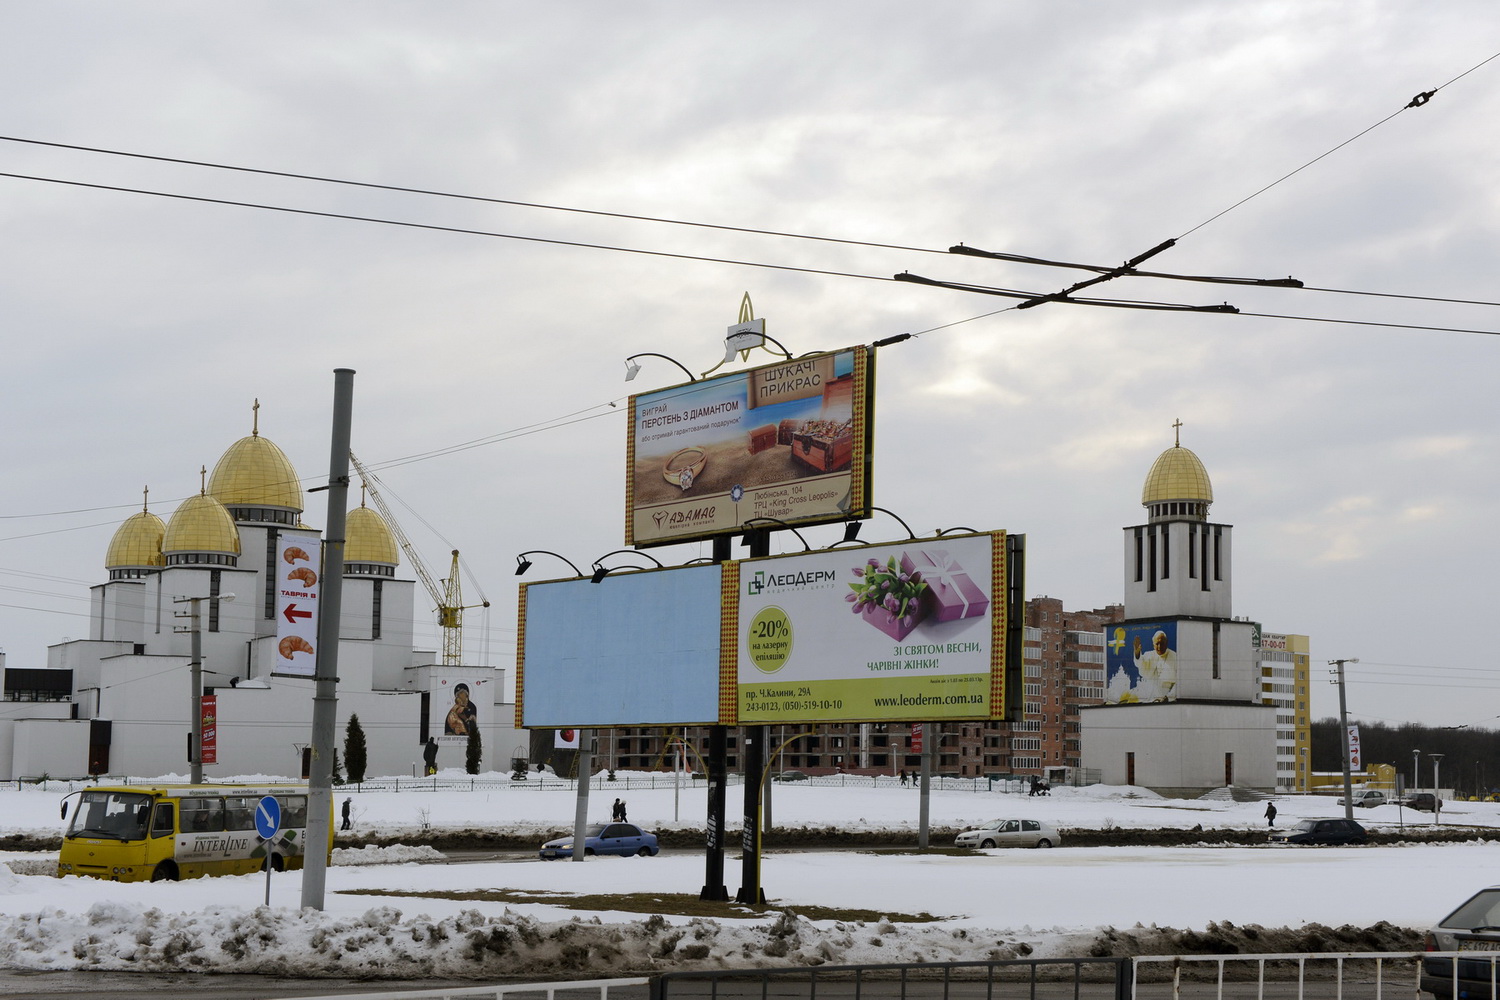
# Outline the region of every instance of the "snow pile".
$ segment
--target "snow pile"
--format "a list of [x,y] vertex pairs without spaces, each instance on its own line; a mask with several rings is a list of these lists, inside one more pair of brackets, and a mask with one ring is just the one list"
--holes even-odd
[[404,845],[380,846],[368,845],[361,848],[337,848],[332,852],[331,865],[339,866],[396,864],[400,863],[442,861],[445,856],[434,848],[427,846],[412,846]]

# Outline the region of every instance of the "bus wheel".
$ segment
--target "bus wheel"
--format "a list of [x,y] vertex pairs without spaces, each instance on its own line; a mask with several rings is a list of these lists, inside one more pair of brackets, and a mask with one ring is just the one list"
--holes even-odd
[[159,881],[176,881],[178,878],[178,872],[175,866],[170,862],[164,862],[158,864],[153,871],[151,875],[150,881],[154,882]]
[[264,871],[268,862],[273,871],[278,872],[284,871],[285,864],[283,856],[279,854],[271,854],[268,860],[262,863],[261,870]]

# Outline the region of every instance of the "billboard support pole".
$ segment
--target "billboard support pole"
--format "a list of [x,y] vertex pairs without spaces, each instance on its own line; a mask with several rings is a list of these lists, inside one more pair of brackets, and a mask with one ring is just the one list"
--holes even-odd
[[764,743],[766,727],[759,725],[744,727],[741,754],[744,776],[744,813],[742,847],[742,883],[735,901],[755,905],[765,902],[760,876],[760,816],[761,784],[766,758]]
[[932,773],[932,761],[933,747],[939,738],[936,724],[930,723],[924,724],[923,745],[921,754],[920,777],[918,848],[924,850],[929,846],[929,804]]
[[700,893],[700,901],[727,901],[728,895],[724,880],[724,841],[727,769],[727,727],[722,725],[709,726],[708,783],[708,806],[706,822],[706,860],[705,883]]
[[579,730],[579,747],[576,753],[576,769],[578,784],[576,790],[572,861],[579,862],[584,860],[590,785],[591,781],[594,730]]

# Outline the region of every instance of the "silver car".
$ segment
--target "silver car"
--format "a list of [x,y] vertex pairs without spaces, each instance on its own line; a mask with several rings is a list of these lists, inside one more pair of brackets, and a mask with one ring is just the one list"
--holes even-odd
[[1423,957],[1419,988],[1443,1000],[1457,996],[1461,998],[1493,997],[1492,983],[1500,980],[1500,911],[1500,887],[1491,887],[1480,891],[1430,929],[1426,936],[1425,948],[1428,953],[1462,953],[1456,962],[1452,957]]
[[955,846],[985,849],[1001,847],[1022,847],[1049,848],[1061,844],[1062,838],[1056,829],[1040,821],[1028,819],[997,819],[980,827],[962,832],[955,838]]

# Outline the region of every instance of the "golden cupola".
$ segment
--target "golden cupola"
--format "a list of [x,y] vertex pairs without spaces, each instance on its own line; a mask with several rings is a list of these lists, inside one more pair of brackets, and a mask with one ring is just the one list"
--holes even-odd
[[1180,421],[1175,426],[1178,435],[1173,447],[1167,449],[1158,456],[1147,475],[1142,490],[1142,504],[1149,509],[1151,519],[1182,519],[1205,520],[1213,498],[1212,484],[1204,465],[1195,453],[1180,444]]
[[346,519],[346,540],[344,557],[345,575],[393,577],[399,561],[399,548],[392,532],[382,517],[365,505],[362,498],[361,506],[349,512]]
[[164,522],[143,503],[143,508],[124,521],[115,532],[106,554],[105,567],[109,572],[111,580],[144,577],[164,566],[162,545],[166,527]]
[[207,491],[227,509],[236,522],[269,522],[296,526],[303,508],[302,489],[295,468],[281,449],[258,432],[258,399],[253,406],[252,434],[237,441],[227,449],[216,465],[208,481]]
[[236,566],[240,551],[239,531],[227,508],[205,489],[200,494],[189,498],[180,505],[167,522],[162,542],[162,554],[165,566],[194,565]]

